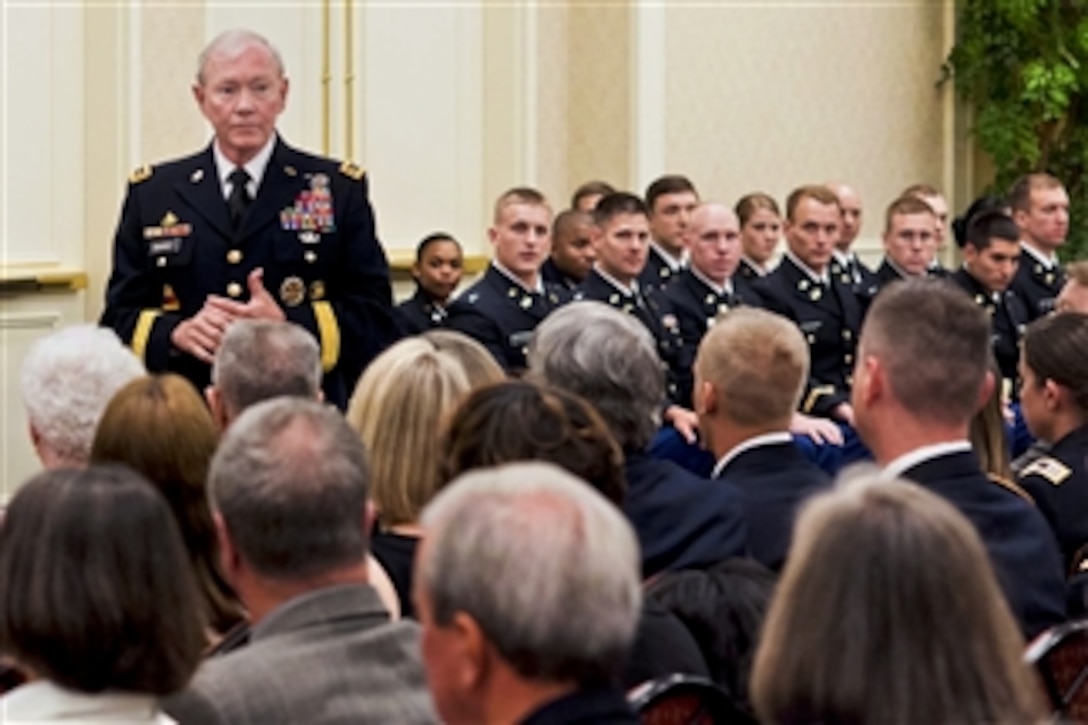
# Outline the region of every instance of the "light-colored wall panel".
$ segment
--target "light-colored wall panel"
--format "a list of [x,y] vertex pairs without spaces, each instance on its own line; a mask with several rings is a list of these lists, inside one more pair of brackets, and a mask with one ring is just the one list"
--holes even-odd
[[689,174],[705,196],[731,202],[747,191],[762,189],[781,199],[798,184],[843,178],[853,183],[863,197],[867,211],[862,233],[868,246],[874,244],[882,226],[883,207],[906,185],[920,180],[939,185],[946,179],[943,115],[946,91],[934,87],[944,55],[946,13],[941,3],[774,3],[670,8],[666,15],[666,101],[663,107],[667,169]]
[[485,221],[481,211],[485,203],[481,191],[483,172],[483,74],[482,69],[483,17],[480,9],[464,5],[422,7],[381,5],[367,9],[359,52],[362,62],[364,96],[359,115],[366,114],[359,161],[369,170],[380,233],[387,249],[413,249],[416,242],[432,230],[447,230],[464,243],[468,252],[478,252]]
[[77,5],[21,5],[5,7],[5,41],[3,49],[3,83],[6,106],[0,122],[4,143],[0,186],[3,202],[0,206],[0,265],[32,265],[36,267],[80,267],[82,260],[83,203],[83,133],[78,121],[83,115],[84,89],[81,71],[83,12]]
[[[569,170],[568,195],[578,184],[591,179],[601,179],[621,187],[636,185],[637,181],[632,174],[633,142],[631,126],[633,101],[631,89],[633,56],[631,37],[632,30],[631,9],[624,3],[576,3],[569,6],[568,117],[570,121],[567,150]],[[658,109],[659,119],[665,110]]]

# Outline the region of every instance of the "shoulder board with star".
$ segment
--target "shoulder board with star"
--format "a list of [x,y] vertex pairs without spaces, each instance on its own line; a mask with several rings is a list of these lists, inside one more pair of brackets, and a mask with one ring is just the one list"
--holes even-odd
[[353,162],[349,161],[344,161],[339,168],[340,173],[356,181],[358,181],[362,179],[365,173],[364,169]]
[[132,171],[129,177],[129,182],[133,184],[141,183],[151,177],[153,173],[153,167],[147,164],[145,164]]
[[1059,486],[1067,480],[1072,473],[1072,469],[1057,459],[1050,456],[1043,456],[1036,459],[1023,469],[1021,476],[1027,476],[1034,475],[1042,477],[1054,486]]

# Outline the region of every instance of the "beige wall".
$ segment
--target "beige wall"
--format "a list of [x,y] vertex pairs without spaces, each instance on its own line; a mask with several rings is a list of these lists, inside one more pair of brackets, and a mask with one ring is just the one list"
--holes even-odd
[[883,209],[906,185],[923,181],[943,187],[947,172],[943,120],[947,90],[934,87],[944,55],[945,19],[940,3],[916,3],[857,5],[826,3],[806,5],[768,3],[764,6],[693,8],[669,12],[667,25],[665,146],[667,170],[689,173],[704,195],[731,203],[748,191],[763,190],[782,200],[791,189],[803,183],[844,179],[861,193],[866,210],[861,237],[873,243],[882,230]]

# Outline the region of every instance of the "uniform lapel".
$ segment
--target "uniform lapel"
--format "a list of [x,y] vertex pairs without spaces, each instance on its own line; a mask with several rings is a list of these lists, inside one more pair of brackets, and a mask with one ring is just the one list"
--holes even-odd
[[273,153],[266,168],[259,190],[249,210],[242,230],[239,236],[239,242],[244,241],[257,233],[275,219],[279,217],[280,211],[289,206],[302,185],[300,173],[295,167],[290,165],[290,150],[278,138]]
[[218,175],[210,144],[205,152],[198,157],[188,176],[177,183],[176,191],[190,206],[198,214],[227,239],[231,238],[231,228],[226,204],[218,178]]

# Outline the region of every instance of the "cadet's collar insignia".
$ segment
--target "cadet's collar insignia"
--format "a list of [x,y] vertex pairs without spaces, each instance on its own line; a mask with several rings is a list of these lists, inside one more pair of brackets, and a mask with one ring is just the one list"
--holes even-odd
[[284,172],[287,176],[292,177],[297,176],[297,170],[292,166],[289,165],[284,167]]
[[718,314],[723,315],[729,312],[730,308],[728,304],[723,303],[718,305]]
[[1043,273],[1043,268],[1041,264],[1037,263],[1034,266],[1034,273],[1038,275]]
[[554,304],[558,304],[559,300],[557,295],[554,293],[550,293],[548,296],[549,300]]
[[310,297],[314,300],[321,300],[325,298],[325,283],[321,280],[316,280],[310,284]]
[[349,161],[344,161],[339,168],[340,173],[356,181],[361,180],[365,173],[363,169],[353,162]]
[[1049,286],[1053,284],[1055,276],[1052,272],[1048,272],[1045,276],[1045,283]]
[[130,183],[137,184],[142,182],[151,177],[153,173],[153,169],[150,165],[144,164],[132,172],[129,177]]
[[[329,177],[321,172],[309,176],[310,188],[300,192],[291,206],[287,207],[280,212],[281,226],[284,230],[326,233],[335,232],[335,225],[332,198],[329,188]],[[317,242],[317,238],[309,241],[300,237],[300,241],[307,243]]]
[[609,303],[614,306],[619,305],[620,301],[620,295],[618,294],[614,293],[609,296]]
[[518,289],[514,286],[509,286],[507,294],[510,299],[515,299],[518,295]]
[[286,278],[280,286],[280,297],[282,302],[286,305],[291,307],[298,306],[303,301],[306,291],[306,287],[301,278],[294,276]]
[[671,276],[672,272],[671,268],[666,265],[661,268],[659,273],[662,278],[667,278]]
[[809,296],[812,301],[819,301],[822,296],[822,290],[818,286],[814,286],[809,293]]
[[632,313],[634,308],[632,304],[628,303],[627,303],[622,306],[623,311],[626,313]]
[[179,221],[175,214],[171,211],[167,211],[160,222],[160,226],[167,227],[175,225]]
[[196,169],[190,176],[191,183],[199,183],[203,179],[204,175],[203,169]]
[[1045,479],[1054,486],[1058,486],[1065,482],[1072,473],[1071,469],[1059,460],[1049,456],[1043,456],[1030,463],[1022,472],[1021,476],[1037,475]]
[[520,299],[519,304],[521,308],[526,310],[530,308],[533,304],[533,300],[531,296],[525,295]]
[[705,304],[710,305],[714,304],[716,300],[716,296],[711,293],[706,295],[705,300]]
[[804,279],[799,280],[797,284],[797,289],[803,292],[808,290],[811,285],[808,279]]
[[840,279],[843,284],[852,284],[853,281],[850,275],[845,273],[841,275]]

